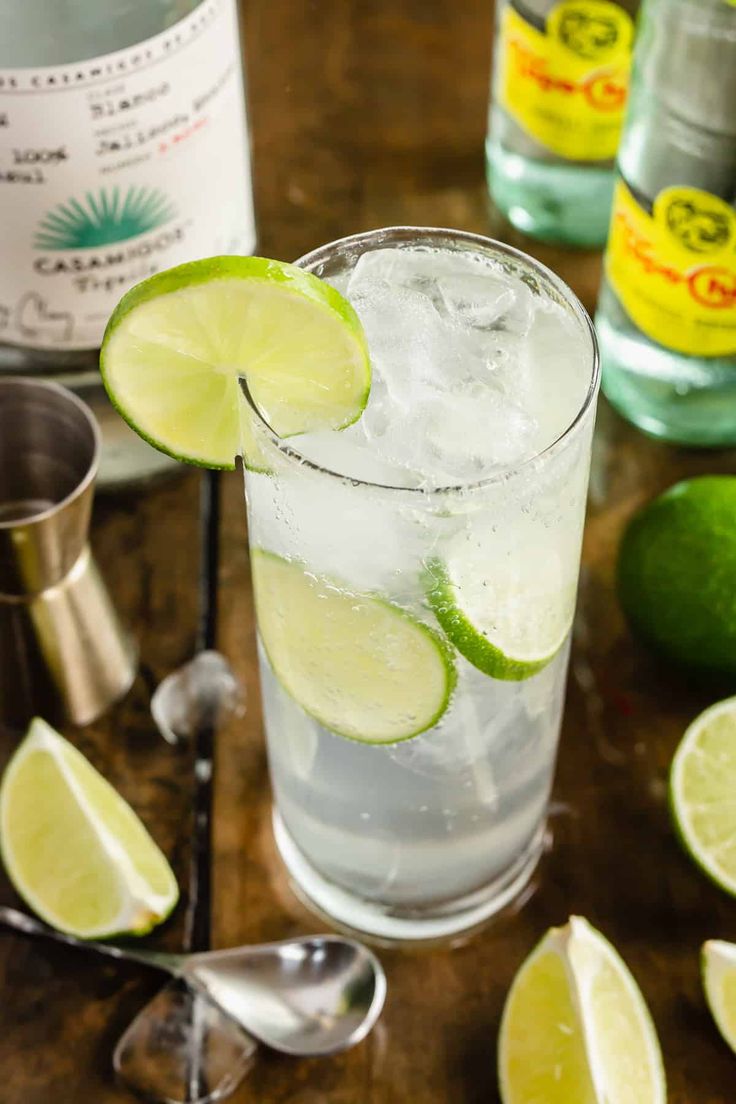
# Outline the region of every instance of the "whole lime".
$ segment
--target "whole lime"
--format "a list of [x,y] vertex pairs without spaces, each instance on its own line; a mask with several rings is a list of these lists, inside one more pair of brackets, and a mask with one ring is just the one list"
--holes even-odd
[[676,484],[640,511],[629,524],[620,547],[617,575],[618,594],[623,608],[635,632],[668,657],[687,666],[715,672],[736,673],[736,476],[705,476]]

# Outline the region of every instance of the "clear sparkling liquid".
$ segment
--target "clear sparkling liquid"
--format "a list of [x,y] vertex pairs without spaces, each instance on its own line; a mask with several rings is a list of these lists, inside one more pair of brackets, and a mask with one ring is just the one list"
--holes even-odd
[[[643,9],[627,121],[619,153],[620,172],[629,187],[650,206],[662,190],[672,185],[700,188],[736,206],[736,124],[733,107],[736,90],[736,12],[720,0],[648,0]],[[624,416],[649,434],[686,445],[717,446],[736,444],[736,354],[714,357],[689,356],[670,349],[645,335],[631,319],[609,282],[603,281],[596,317],[606,395]]]
[[[373,365],[373,385],[367,408],[355,425],[339,433],[309,434],[289,441],[302,455],[341,477],[271,454],[272,473],[245,472],[251,545],[293,559],[348,593],[378,595],[440,632],[427,600],[425,570],[428,560],[480,562],[489,575],[519,563],[531,582],[552,562],[559,564],[563,584],[575,590],[587,476],[590,426],[554,454],[513,471],[513,466],[538,455],[564,432],[583,403],[590,381],[590,343],[578,319],[523,271],[468,251],[405,248],[373,250],[332,281],[350,298],[366,329]],[[361,929],[376,932],[375,913],[416,918],[419,937],[424,919],[449,914],[484,894],[491,901],[540,845],[555,759],[568,654],[567,640],[552,661],[535,676],[516,683],[488,677],[455,652],[457,684],[446,712],[430,730],[391,746],[370,746],[346,739],[319,724],[284,690],[262,652],[261,675],[272,784],[281,821],[308,868],[351,903],[339,918]],[[479,490],[472,482],[504,473]],[[332,905],[307,887],[328,912]]]

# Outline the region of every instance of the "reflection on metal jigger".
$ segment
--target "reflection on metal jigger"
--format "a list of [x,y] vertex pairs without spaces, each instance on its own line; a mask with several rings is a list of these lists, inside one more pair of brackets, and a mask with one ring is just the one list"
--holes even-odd
[[21,730],[33,714],[80,724],[91,722],[129,689],[136,671],[136,650],[120,624],[87,543],[95,477],[99,462],[100,432],[90,411],[76,396],[57,384],[18,377],[0,378],[0,726]]

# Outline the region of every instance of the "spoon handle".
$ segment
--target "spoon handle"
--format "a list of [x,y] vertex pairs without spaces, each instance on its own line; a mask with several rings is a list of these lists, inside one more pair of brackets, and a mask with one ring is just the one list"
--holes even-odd
[[180,976],[184,965],[183,956],[161,952],[123,948],[110,944],[83,940],[56,930],[17,910],[0,906],[0,924],[23,934],[42,937],[74,947],[95,952],[118,960],[131,961],[161,970],[175,976]]

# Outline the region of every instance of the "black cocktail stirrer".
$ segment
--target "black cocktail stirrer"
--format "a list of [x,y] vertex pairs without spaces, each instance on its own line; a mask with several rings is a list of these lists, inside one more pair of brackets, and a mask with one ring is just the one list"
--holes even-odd
[[[212,783],[215,753],[215,715],[211,712],[202,716],[197,727],[194,744],[193,813],[188,902],[185,920],[184,951],[191,952],[210,950],[211,941]],[[207,470],[202,473],[200,487],[200,518],[199,527],[200,549],[198,583],[198,621],[195,653],[216,648],[218,602],[217,598],[219,563],[220,480],[218,471]],[[200,1100],[207,1093],[206,1074],[203,1066],[200,1031],[192,1030],[193,1041],[188,1072],[187,1100]],[[191,1007],[196,1011],[196,1001]]]

